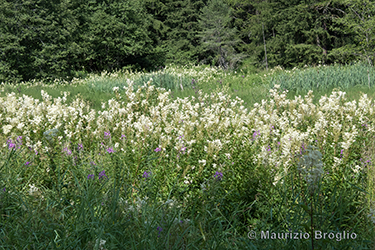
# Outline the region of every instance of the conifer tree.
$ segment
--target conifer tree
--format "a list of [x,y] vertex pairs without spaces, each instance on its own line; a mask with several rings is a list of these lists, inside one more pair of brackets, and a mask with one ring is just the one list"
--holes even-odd
[[231,10],[228,5],[225,4],[223,0],[210,0],[207,5],[202,9],[199,22],[200,26],[202,30],[199,35],[201,39],[203,48],[212,53],[211,54],[209,59],[212,59],[212,64],[217,65],[224,69],[234,69],[237,63],[247,56],[243,54],[239,53],[235,50],[235,46],[241,42],[237,34],[237,29],[234,27],[229,27],[232,20],[231,14]]
[[341,55],[353,55],[361,58],[368,62],[369,65],[374,65],[375,53],[375,2],[368,0],[337,0],[339,3],[347,5],[347,11],[341,10],[345,15],[344,17],[336,20],[336,23],[343,24],[348,33],[352,33],[354,42],[343,46],[334,50],[334,53]]

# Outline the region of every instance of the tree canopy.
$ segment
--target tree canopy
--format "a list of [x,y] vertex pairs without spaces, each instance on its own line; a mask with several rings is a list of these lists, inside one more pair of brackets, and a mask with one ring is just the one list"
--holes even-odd
[[63,78],[76,76],[79,71],[93,72],[110,71],[123,68],[148,69],[170,63],[185,65],[187,63],[217,65],[227,69],[234,69],[242,63],[253,65],[258,68],[273,67],[279,65],[285,68],[300,67],[306,64],[331,63],[346,63],[359,59],[365,60],[372,65],[375,58],[374,24],[375,3],[369,0],[329,0],[321,1],[313,0],[183,0],[91,0],[87,1],[75,0],[2,0],[0,4],[0,82],[14,82],[45,78]]

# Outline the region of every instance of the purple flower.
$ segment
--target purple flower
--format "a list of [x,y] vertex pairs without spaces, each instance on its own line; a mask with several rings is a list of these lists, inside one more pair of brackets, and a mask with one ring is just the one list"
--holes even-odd
[[112,148],[108,148],[107,151],[109,153],[114,153],[115,152]]
[[8,144],[9,148],[10,149],[15,148],[16,145],[14,143],[10,143]]
[[8,148],[11,149],[15,148],[16,144],[15,146],[15,142],[14,144],[11,139],[9,139],[7,140]]
[[215,178],[219,181],[221,181],[223,176],[223,173],[216,171],[215,176],[214,174],[214,178]]
[[68,154],[66,155],[71,155],[72,153],[67,147],[62,150]]
[[89,174],[87,178],[90,179],[94,179],[94,175],[92,173],[90,176]]
[[121,135],[121,139],[120,137],[121,141],[124,136],[126,140],[126,136],[125,135]]
[[32,162],[26,162],[25,164],[26,166],[30,164]]
[[94,161],[93,161],[89,163],[92,165],[96,165]]
[[110,136],[110,131],[106,132],[104,132],[104,139],[108,139]]
[[82,150],[83,148],[83,144],[78,144],[78,150]]
[[157,152],[161,151],[161,148],[157,148],[153,151]]
[[6,188],[1,189],[5,192],[6,190]]
[[103,171],[99,173],[99,179],[101,179],[101,177],[107,177],[108,178],[105,174],[105,170],[103,170]]
[[159,230],[158,235],[159,238],[160,236],[160,234],[162,231],[163,230],[162,227],[158,226],[157,229],[158,232]]
[[146,179],[150,176],[151,172],[146,172],[146,171],[143,173],[143,177]]
[[244,75],[241,76],[244,78]]

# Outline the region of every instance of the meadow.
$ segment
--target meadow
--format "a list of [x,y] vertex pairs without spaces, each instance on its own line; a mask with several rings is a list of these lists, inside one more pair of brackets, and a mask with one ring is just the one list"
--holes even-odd
[[372,161],[375,155],[375,116],[373,100],[375,96],[375,70],[360,61],[350,65],[306,66],[302,69],[284,70],[280,66],[265,72],[245,66],[236,71],[223,71],[218,68],[194,65],[157,67],[154,72],[133,72],[126,70],[97,74],[77,73],[77,78],[66,80],[22,82],[18,84],[2,83],[0,89],[0,124],[3,132],[0,136],[0,249],[373,249],[375,236],[374,171]]

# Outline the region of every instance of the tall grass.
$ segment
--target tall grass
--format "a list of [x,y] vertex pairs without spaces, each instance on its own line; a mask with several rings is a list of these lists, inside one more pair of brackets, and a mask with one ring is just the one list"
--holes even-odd
[[301,70],[298,69],[290,71],[286,71],[269,79],[271,89],[276,84],[280,85],[282,89],[287,89],[294,92],[298,95],[302,91],[307,92],[310,90],[327,91],[327,90],[340,87],[344,89],[348,89],[357,85],[366,86],[369,88],[373,87],[375,79],[375,72],[374,68],[360,61],[359,62],[349,66],[348,65],[344,66],[338,64],[333,66],[320,66],[313,68],[309,68]]

